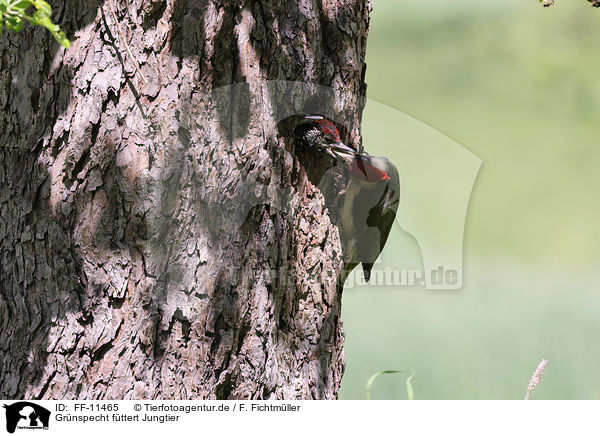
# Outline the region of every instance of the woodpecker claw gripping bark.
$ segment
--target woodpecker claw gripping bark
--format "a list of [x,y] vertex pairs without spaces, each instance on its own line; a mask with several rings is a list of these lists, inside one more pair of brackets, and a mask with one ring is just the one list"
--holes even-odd
[[320,115],[304,114],[298,124],[302,126],[302,140],[304,148],[317,153],[325,153],[348,167],[348,178],[338,211],[345,262],[348,274],[358,263],[362,263],[365,280],[369,282],[373,265],[384,247],[395,219],[399,203],[400,189],[398,172],[394,164],[384,157],[361,154],[342,143],[337,127],[332,122]]

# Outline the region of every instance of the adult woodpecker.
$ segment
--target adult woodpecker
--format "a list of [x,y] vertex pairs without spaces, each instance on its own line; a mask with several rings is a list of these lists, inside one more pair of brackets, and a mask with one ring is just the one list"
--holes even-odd
[[365,281],[369,281],[373,265],[384,247],[394,222],[399,204],[400,190],[398,171],[392,163],[383,156],[357,155],[343,157],[349,165],[351,174],[342,205],[340,213],[345,251],[349,272],[360,262],[362,264]]
[[318,115],[305,115],[301,124],[304,147],[327,154],[346,167],[347,181],[336,211],[341,225],[341,234],[345,264],[349,274],[358,263],[362,263],[365,280],[369,281],[373,265],[384,247],[395,219],[399,203],[400,190],[398,170],[387,158],[359,153],[341,142],[339,132],[332,122]]

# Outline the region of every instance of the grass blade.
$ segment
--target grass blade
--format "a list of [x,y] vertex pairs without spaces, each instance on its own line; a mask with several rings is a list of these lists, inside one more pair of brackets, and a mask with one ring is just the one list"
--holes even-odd
[[368,379],[365,387],[366,397],[367,400],[370,400],[370,394],[372,386],[375,380],[381,375],[387,374],[391,374],[406,373],[411,372],[411,375],[407,378],[406,383],[407,392],[409,401],[414,399],[414,392],[411,381],[415,374],[415,371],[411,370],[385,370],[374,374]]

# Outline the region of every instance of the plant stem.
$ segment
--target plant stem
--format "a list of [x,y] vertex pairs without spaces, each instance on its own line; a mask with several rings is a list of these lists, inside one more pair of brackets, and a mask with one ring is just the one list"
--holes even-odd
[[116,15],[112,1],[113,0],[108,0],[108,5],[120,36],[133,63],[135,68],[139,73],[145,84],[149,82],[148,81],[142,72],[138,63],[135,57],[131,51],[123,33]]

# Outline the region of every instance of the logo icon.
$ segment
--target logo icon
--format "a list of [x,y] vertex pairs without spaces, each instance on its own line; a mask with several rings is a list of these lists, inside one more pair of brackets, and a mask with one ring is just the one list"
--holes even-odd
[[48,429],[51,412],[43,407],[31,402],[21,401],[23,402],[17,402],[10,405],[4,405],[6,416],[6,428],[9,433],[14,433],[17,428],[22,429]]

